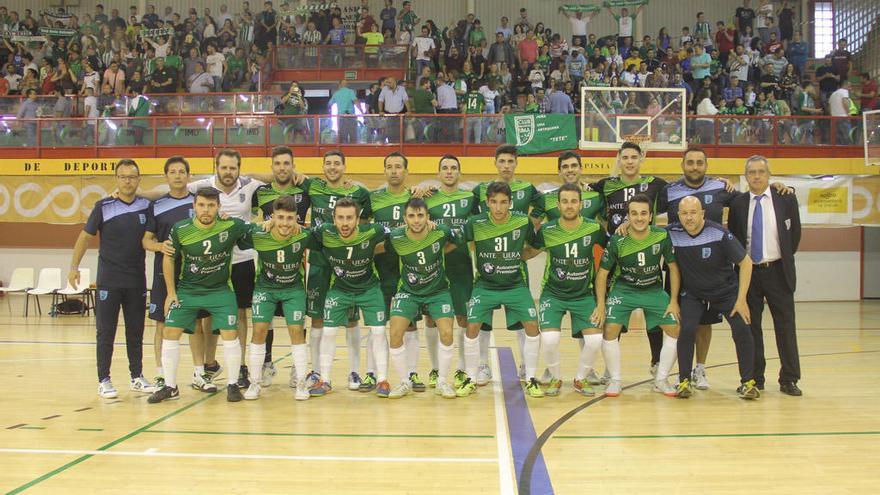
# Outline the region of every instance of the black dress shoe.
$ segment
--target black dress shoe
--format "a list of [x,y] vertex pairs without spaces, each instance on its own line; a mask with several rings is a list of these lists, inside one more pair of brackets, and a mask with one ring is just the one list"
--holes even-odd
[[789,382],[785,383],[780,383],[780,391],[785,394],[792,396],[802,396],[802,392],[795,383]]
[[758,383],[756,383],[756,388],[757,388],[761,391],[763,391],[765,387],[764,383],[762,382]]

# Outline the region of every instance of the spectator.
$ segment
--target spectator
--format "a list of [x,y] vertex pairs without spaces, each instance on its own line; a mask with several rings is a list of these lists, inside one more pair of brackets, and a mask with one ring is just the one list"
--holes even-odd
[[711,56],[705,52],[704,47],[698,44],[694,48],[694,54],[690,59],[690,68],[693,73],[694,80],[700,81],[704,78],[710,76]]
[[572,30],[572,35],[571,42],[574,47],[576,39],[580,39],[581,46],[586,47],[587,45],[588,25],[599,12],[597,9],[585,17],[582,11],[578,10],[573,14],[561,6],[559,10],[570,22]]
[[247,72],[247,62],[244,55],[244,49],[240,47],[235,49],[235,53],[226,59],[226,69],[222,85],[223,91],[231,91],[241,85],[245,79]]
[[86,144],[90,145],[95,142],[95,129],[96,119],[101,115],[98,106],[98,100],[96,96],[93,87],[85,87],[84,93],[85,97],[83,101],[83,117],[90,119],[85,123],[83,131],[83,137],[85,138]]
[[561,89],[561,85],[555,83],[552,88],[552,91],[549,96],[549,103],[550,113],[559,114],[573,114],[575,111],[571,97]]
[[645,4],[641,4],[632,15],[630,14],[628,8],[622,8],[619,15],[613,11],[610,7],[606,7],[606,8],[618,24],[617,43],[618,48],[624,46],[624,40],[628,38],[631,45],[632,41],[635,20],[644,8]]
[[773,51],[778,46],[782,46],[781,33],[780,29],[776,24],[774,18],[768,16],[767,23],[767,39],[765,40],[761,39],[766,43],[771,45]]
[[536,62],[538,54],[538,44],[533,31],[529,30],[526,34],[526,38],[517,45],[517,57],[520,65],[526,70],[530,69],[532,65]]
[[795,108],[796,112],[801,115],[822,115],[824,112],[822,108],[818,104],[819,96],[815,84],[809,81],[804,83],[802,90],[798,92],[796,99]]
[[697,20],[694,29],[694,36],[702,39],[704,47],[712,46],[712,36],[710,23],[706,21],[704,12],[697,12]]
[[187,78],[187,91],[190,93],[207,93],[213,91],[215,83],[214,77],[209,73],[205,71],[204,64],[200,61],[195,64],[194,73]]
[[220,88],[224,79],[224,73],[226,69],[226,59],[223,54],[216,51],[214,45],[208,45],[207,50],[207,55],[205,58],[205,66],[206,72],[214,79],[213,88]]
[[809,53],[809,47],[806,41],[802,41],[802,32],[798,31],[793,34],[793,40],[788,44],[788,48],[786,51],[786,57],[795,67],[797,72],[800,76],[804,76],[807,60]]
[[[696,124],[697,137],[699,138],[699,142],[705,144],[714,142],[714,119],[697,117],[695,124]],[[712,116],[716,115],[720,112],[711,100],[711,91],[705,89],[700,96],[700,101],[696,109],[697,116]]]
[[516,60],[512,47],[504,38],[503,34],[497,32],[496,37],[496,41],[490,46],[489,53],[487,60],[489,64],[502,64],[513,65]]
[[759,0],[759,5],[756,11],[756,22],[759,36],[765,44],[769,41],[768,18],[772,18],[774,11],[772,4],[770,4],[769,0]]
[[729,57],[735,46],[735,32],[732,27],[725,27],[724,21],[718,21],[716,25],[715,46],[719,52],[719,59],[723,67],[727,67]]
[[571,79],[575,86],[579,86],[584,77],[584,72],[587,66],[587,61],[586,59],[579,49],[573,49],[566,61],[566,65],[569,71]]
[[826,100],[833,92],[837,90],[842,80],[846,80],[838,75],[832,63],[832,57],[830,56],[826,56],[824,65],[818,68],[815,73],[815,78],[819,84],[819,88],[824,99]]
[[769,66],[773,74],[778,77],[781,77],[784,69],[789,62],[783,55],[783,49],[780,47],[771,55],[764,57],[763,61],[765,66]]
[[256,19],[254,34],[254,43],[257,48],[262,51],[266,50],[269,43],[277,39],[277,31],[278,23],[277,14],[274,9],[271,1],[264,2],[264,10],[260,12]]
[[[150,104],[147,98],[140,92],[142,91],[136,86],[132,88],[127,114],[130,117],[145,117],[149,115],[150,111]],[[128,125],[132,132],[135,145],[144,145],[144,139],[145,129],[149,126],[149,122],[145,119],[133,119],[128,121]]]
[[125,93],[126,85],[126,79],[125,72],[120,70],[118,62],[112,61],[104,72],[102,80],[109,84],[114,94],[118,95],[122,95]]
[[507,40],[512,36],[513,32],[512,28],[509,25],[509,20],[507,16],[502,16],[500,20],[500,25],[496,29],[495,33],[497,34],[499,33],[503,35],[505,40]]
[[100,74],[96,71],[88,61],[83,63],[82,82],[81,86],[82,88],[80,94],[85,95],[86,93],[86,89],[92,89],[92,94],[94,95],[101,84]]
[[862,82],[860,94],[861,112],[877,109],[878,95],[878,87],[877,82],[871,79],[869,74],[865,72],[861,74],[861,78]]
[[526,8],[520,8],[519,12],[520,16],[519,21],[518,19],[517,25],[521,27],[523,33],[524,33],[531,29],[532,25],[530,23],[528,19],[528,14]]
[[780,77],[780,99],[784,100],[787,102],[791,102],[797,88],[800,87],[800,78],[793,65],[789,63],[784,68]]
[[35,120],[39,117],[39,105],[37,101],[37,91],[34,89],[28,89],[25,94],[26,98],[22,102],[16,114],[16,120],[28,120],[24,124],[27,146],[36,146],[36,132],[37,124]]
[[382,21],[381,30],[383,33],[387,30],[391,31],[393,36],[396,32],[396,25],[397,11],[393,4],[393,0],[384,0],[384,7],[380,13],[380,20]]
[[[6,74],[4,78],[7,82],[8,91],[14,94],[19,92],[19,85],[22,80],[22,76],[18,74],[16,69],[13,64],[10,63],[6,65]],[[22,89],[21,94],[26,93]]]
[[[335,115],[347,115],[353,117],[343,117],[339,119],[339,135],[340,143],[347,144],[358,143],[357,130],[357,122],[353,116],[355,115],[355,107],[361,105],[354,91],[348,87],[348,81],[344,79],[340,81],[338,89],[332,96],[328,102],[328,109],[335,107]],[[333,113],[331,109],[330,113]]]
[[428,26],[422,25],[420,32],[420,36],[418,36],[413,40],[412,45],[414,48],[417,67],[417,73],[421,73],[423,67],[430,67],[432,57],[436,48],[434,40],[430,35],[430,32]]
[[410,1],[404,1],[402,5],[402,11],[398,14],[397,19],[400,23],[400,28],[411,32],[421,19],[418,16],[412,9],[412,5]]
[[738,77],[735,75],[730,75],[730,84],[722,91],[723,98],[729,105],[733,105],[733,104],[737,98],[743,98],[744,95],[742,87],[740,87]]
[[843,79],[839,88],[830,95],[828,100],[829,112],[832,117],[842,117],[835,122],[837,131],[835,144],[844,144],[848,145],[853,143],[851,135],[852,126],[848,118],[851,113],[852,102],[849,92],[850,83],[847,79]]
[[740,82],[745,83],[749,78],[749,70],[751,66],[751,57],[745,53],[743,45],[737,45],[734,53],[728,61],[728,72],[731,77],[735,75]]
[[841,81],[848,78],[852,59],[851,53],[846,49],[847,45],[847,38],[841,38],[838,42],[837,49],[831,53],[831,62],[835,72],[839,77]]
[[475,19],[473,23],[473,27],[470,31],[468,41],[469,46],[478,47],[482,45],[480,44],[486,41],[486,37],[479,19]]
[[543,88],[538,90],[535,94],[535,98],[538,105],[538,113],[545,114],[550,112],[550,104],[549,99],[546,95],[546,92]]
[[164,58],[156,58],[156,68],[152,74],[149,86],[149,93],[173,93],[177,78],[177,72],[172,68],[166,67]]
[[773,92],[778,94],[781,88],[780,83],[780,79],[776,75],[771,63],[765,63],[764,70],[760,82],[761,93]]
[[793,39],[794,29],[794,11],[790,8],[788,0],[783,0],[781,7],[777,10],[776,15],[779,21],[780,37],[784,41],[790,41]]

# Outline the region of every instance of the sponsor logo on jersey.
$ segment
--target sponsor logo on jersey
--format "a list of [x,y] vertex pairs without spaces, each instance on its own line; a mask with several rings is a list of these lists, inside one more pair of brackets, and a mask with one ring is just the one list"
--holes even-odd
[[268,294],[264,292],[259,292],[255,291],[253,294],[252,301],[253,304],[257,304],[268,301]]
[[618,225],[622,223],[622,216],[619,214],[613,214],[612,217],[612,223],[616,225]]
[[557,276],[560,280],[565,280],[567,277],[567,272],[562,268],[557,267],[555,271]]
[[344,276],[345,272],[345,271],[343,268],[339,267],[334,267],[334,271],[337,277],[341,277]]
[[157,310],[157,305],[153,303],[152,302],[149,306],[149,313],[152,314],[156,312]]
[[219,242],[221,242],[222,243],[227,241],[228,237],[228,232],[226,231],[219,233]]
[[272,279],[276,276],[270,271],[266,271],[264,272],[266,277],[271,280]]
[[617,296],[611,296],[607,298],[606,303],[607,306],[613,306],[621,304],[623,302],[621,297]]
[[418,276],[414,273],[411,272],[407,274],[407,280],[409,284],[413,285],[417,283],[418,281]]
[[655,255],[659,254],[661,249],[661,245],[659,244],[654,244],[652,247],[652,254]]
[[484,263],[482,266],[483,272],[487,274],[491,274],[495,272],[495,267],[490,263]]
[[335,308],[338,304],[338,298],[336,297],[327,297],[325,300],[325,307],[328,308]]
[[191,265],[190,263],[189,271],[194,274],[199,272],[199,270],[198,266],[194,263],[192,263]]
[[711,247],[706,247],[702,248],[702,258],[705,259],[709,258],[711,255],[712,250]]

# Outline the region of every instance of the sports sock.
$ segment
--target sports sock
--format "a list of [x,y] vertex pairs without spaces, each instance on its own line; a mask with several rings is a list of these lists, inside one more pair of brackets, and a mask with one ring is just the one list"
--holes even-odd
[[332,381],[330,375],[336,350],[336,343],[337,327],[324,327],[321,338],[320,347],[320,373],[324,381],[328,382]]
[[419,338],[418,331],[406,331],[404,334],[404,346],[408,371],[407,377],[410,373],[417,372],[418,361],[419,357]]
[[291,350],[293,365],[296,373],[295,377],[297,381],[301,381],[305,379],[307,373],[308,345],[303,343],[304,344],[295,344],[291,345]]
[[602,349],[603,345],[603,341],[602,334],[594,334],[590,335],[584,335],[583,344],[581,349],[577,372],[575,378],[578,380],[584,380],[589,371],[594,368],[595,361],[598,354]]
[[603,357],[612,380],[621,380],[621,366],[620,345],[619,340],[615,339],[613,340],[603,340],[602,349]]
[[381,382],[387,380],[388,357],[388,345],[384,326],[370,326],[371,348],[372,346],[375,362],[377,382]]
[[464,338],[464,357],[465,355],[464,369],[468,376],[471,380],[476,380],[477,370],[479,365],[480,343],[479,337],[471,339],[465,335]]
[[454,355],[454,348],[451,344],[449,347],[439,342],[438,357],[438,383],[443,383],[447,382],[447,378],[449,373]]
[[539,358],[541,338],[540,335],[531,336],[525,335],[524,330],[523,332],[525,341],[524,342],[522,352],[526,374],[526,379],[528,380],[535,377]]
[[431,364],[431,370],[439,369],[438,353],[439,335],[439,331],[437,327],[429,327],[425,326],[425,338],[427,351]]
[[400,347],[389,349],[390,359],[401,382],[409,384],[409,379],[407,358],[405,344]]
[[678,339],[664,334],[663,337],[663,344],[661,350],[659,363],[655,379],[658,381],[666,381],[670,371],[676,360],[677,356],[677,343]]
[[250,343],[250,355],[248,359],[248,363],[250,370],[250,380],[255,383],[259,383],[262,379],[263,365],[267,351],[267,347],[265,343],[262,344]]
[[488,365],[488,359],[489,351],[491,344],[491,331],[486,331],[480,330],[479,335],[479,365]]
[[549,370],[553,378],[559,379],[561,375],[560,351],[559,347],[561,332],[553,331],[545,331],[540,334],[544,357],[545,365]]
[[180,357],[180,344],[178,340],[163,339],[163,342],[161,354],[162,366],[165,373],[165,385],[173,388],[177,388],[176,376],[177,378],[177,369]]
[[360,354],[361,334],[361,330],[359,326],[355,326],[354,328],[349,328],[346,332],[346,342],[349,356],[350,372],[360,373]]
[[320,355],[321,343],[323,331],[323,327],[312,327],[309,331],[309,336],[308,343],[310,352],[311,364],[311,370],[320,373]]
[[[241,365],[241,345],[239,339],[236,338],[232,340],[224,340],[223,343],[227,366],[228,370],[240,369]],[[236,384],[238,378],[234,372],[227,372],[227,384]],[[262,362],[257,368],[258,371],[261,371]]]

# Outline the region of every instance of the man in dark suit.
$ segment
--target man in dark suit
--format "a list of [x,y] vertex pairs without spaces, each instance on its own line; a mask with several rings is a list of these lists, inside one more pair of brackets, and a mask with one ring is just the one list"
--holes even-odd
[[800,243],[801,227],[796,195],[781,195],[769,187],[770,173],[769,163],[765,157],[757,155],[746,160],[745,173],[749,186],[749,194],[743,194],[732,201],[729,213],[728,228],[746,248],[754,263],[748,297],[748,303],[751,316],[751,328],[755,342],[755,378],[759,388],[763,390],[765,365],[761,320],[765,299],[768,303],[773,320],[781,366],[779,378],[780,389],[783,393],[794,396],[803,395],[796,382],[801,378],[796,335],[794,295],[796,287],[796,276],[794,256]]

